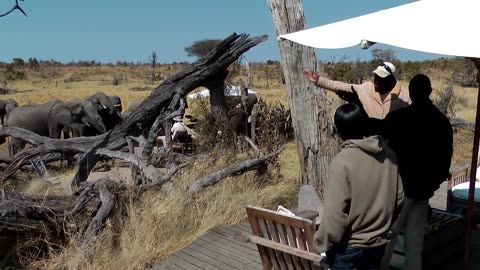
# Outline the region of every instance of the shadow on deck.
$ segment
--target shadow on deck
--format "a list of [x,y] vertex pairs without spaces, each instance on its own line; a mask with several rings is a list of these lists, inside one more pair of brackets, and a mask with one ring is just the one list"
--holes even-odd
[[[247,222],[226,227],[216,228],[211,230],[180,251],[161,262],[153,266],[152,269],[157,270],[165,269],[180,270],[190,269],[194,270],[209,269],[262,269],[260,257],[255,245],[247,243],[241,240],[241,234],[251,234],[250,226]],[[480,230],[474,230],[473,233],[472,265],[470,269],[480,269],[480,256],[474,256],[480,253]],[[441,270],[451,270],[462,269],[463,257],[460,256],[457,260],[436,269]],[[446,252],[439,250],[439,254]],[[463,242],[463,238],[458,240]]]

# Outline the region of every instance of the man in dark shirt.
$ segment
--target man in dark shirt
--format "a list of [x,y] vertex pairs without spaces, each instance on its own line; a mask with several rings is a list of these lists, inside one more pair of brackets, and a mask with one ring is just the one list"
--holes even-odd
[[[397,155],[399,169],[403,184],[405,197],[404,206],[397,222],[392,231],[395,235],[398,230],[403,231],[405,236],[406,269],[412,270],[421,269],[421,254],[423,246],[424,230],[427,221],[428,211],[428,201],[439,187],[441,183],[449,177],[449,172],[453,150],[453,133],[451,125],[447,117],[439,111],[429,98],[432,91],[430,79],[426,75],[418,74],[410,81],[409,92],[412,104],[407,108],[389,113],[379,126],[380,132],[386,139],[390,139],[390,145]],[[387,261],[391,255],[387,252],[385,257]]]

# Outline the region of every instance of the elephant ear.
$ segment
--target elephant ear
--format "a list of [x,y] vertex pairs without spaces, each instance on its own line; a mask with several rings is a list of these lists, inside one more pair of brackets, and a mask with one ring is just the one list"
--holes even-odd
[[76,104],[74,104],[71,108],[71,112],[74,117],[80,117],[82,116],[84,112],[84,108],[83,108],[82,104],[78,103]]
[[16,104],[12,103],[10,103],[5,106],[5,110],[7,114],[11,111],[16,107],[17,107],[19,106],[15,103]]

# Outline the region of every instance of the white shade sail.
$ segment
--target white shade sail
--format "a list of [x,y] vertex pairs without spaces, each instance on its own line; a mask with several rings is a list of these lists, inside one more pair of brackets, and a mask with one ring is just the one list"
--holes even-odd
[[349,47],[357,45],[363,40],[387,44],[407,49],[439,54],[480,58],[480,36],[479,32],[480,20],[480,0],[422,0],[361,16],[322,26],[279,36],[279,39],[286,39],[310,47],[329,49],[336,49]]

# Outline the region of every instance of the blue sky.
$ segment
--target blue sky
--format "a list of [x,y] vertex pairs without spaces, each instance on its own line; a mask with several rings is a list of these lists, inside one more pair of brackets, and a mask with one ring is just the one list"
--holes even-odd
[[[146,62],[152,51],[156,51],[160,63],[168,63],[176,61],[192,61],[196,59],[187,56],[183,49],[194,41],[204,39],[222,39],[234,32],[255,35],[269,34],[269,40],[252,49],[246,56],[249,61],[279,60],[279,55],[274,26],[266,0],[75,0],[25,0],[21,5],[27,13],[27,19],[18,11],[0,19],[0,61],[11,61],[13,57],[48,59],[53,59],[64,62],[83,60],[95,60],[103,62],[130,61]],[[302,0],[308,27],[314,27],[410,2],[409,0]],[[338,50],[318,50],[317,56],[320,61],[328,61],[346,56],[350,60],[360,59],[365,60],[371,59],[371,52],[355,48]],[[420,60],[439,57],[441,56],[376,45],[377,48],[393,48],[400,60]],[[10,7],[15,0],[0,0],[0,13]]]

